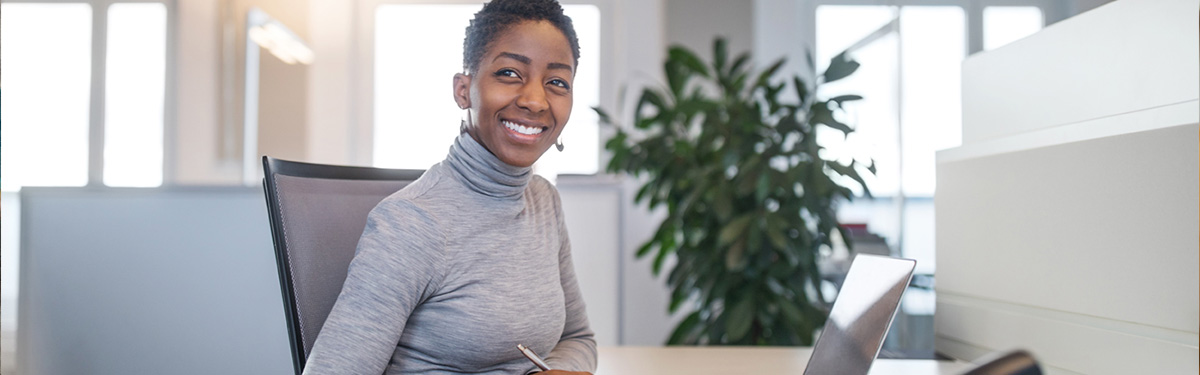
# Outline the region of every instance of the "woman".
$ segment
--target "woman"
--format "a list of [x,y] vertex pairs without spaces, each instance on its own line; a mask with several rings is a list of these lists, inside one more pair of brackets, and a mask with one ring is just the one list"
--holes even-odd
[[542,355],[553,370],[544,374],[588,373],[596,368],[596,348],[572,266],[569,242],[557,191],[545,180],[531,174],[531,166],[557,139],[571,114],[573,81],[579,46],[570,20],[554,0],[494,0],[477,13],[467,30],[464,46],[464,73],[453,76],[453,98],[468,115],[446,159],[430,168],[420,179],[384,200],[371,213],[340,295],[309,356],[304,373],[373,374],[524,374],[539,370],[516,349],[519,343]]

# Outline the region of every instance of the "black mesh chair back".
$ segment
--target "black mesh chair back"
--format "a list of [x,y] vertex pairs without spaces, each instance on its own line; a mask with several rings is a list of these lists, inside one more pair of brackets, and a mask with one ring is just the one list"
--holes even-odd
[[287,161],[264,156],[264,185],[292,354],[296,373],[300,374],[316,338],[340,292],[369,212],[384,198],[402,188],[420,176],[424,171],[326,165]]

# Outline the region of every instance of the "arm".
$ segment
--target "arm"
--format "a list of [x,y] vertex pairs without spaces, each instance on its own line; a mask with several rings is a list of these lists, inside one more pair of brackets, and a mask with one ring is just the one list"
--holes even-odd
[[442,238],[429,216],[408,202],[386,199],[370,213],[340,294],[313,346],[304,370],[304,374],[382,374],[391,359],[409,316],[419,303],[434,290],[440,277]]
[[589,327],[586,311],[586,307],[575,274],[571,254],[571,247],[563,215],[561,202],[555,190],[554,194],[555,208],[557,213],[560,243],[560,278],[564,294],[566,314],[566,321],[560,341],[545,359],[552,369],[560,369],[574,371],[595,372],[597,364],[597,355],[596,344],[593,331]]

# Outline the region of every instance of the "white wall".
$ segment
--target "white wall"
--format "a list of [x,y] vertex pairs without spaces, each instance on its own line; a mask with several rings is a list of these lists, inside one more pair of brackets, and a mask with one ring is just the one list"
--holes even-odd
[[221,83],[220,67],[222,54],[222,33],[218,2],[206,0],[178,0],[177,5],[179,22],[176,45],[177,79],[176,96],[177,100],[174,139],[167,139],[165,148],[176,155],[175,164],[167,167],[175,170],[165,176],[174,176],[175,180],[163,183],[194,185],[235,184],[239,182],[241,169],[240,160],[221,156],[222,134],[219,127],[222,122]]
[[744,52],[750,52],[754,46],[754,3],[750,1],[704,0],[666,0],[667,43],[671,45],[679,44],[690,49],[706,61],[711,59],[714,38],[719,35],[727,40],[730,59]]
[[938,153],[938,194],[936,198],[938,282],[937,350],[957,357],[971,360],[986,352],[1021,347],[1032,351],[1052,374],[1196,373],[1200,306],[1198,191],[1200,187],[1200,87],[1196,4],[1187,0],[1125,0],[1105,5],[998,50],[976,55],[964,62],[964,146]]

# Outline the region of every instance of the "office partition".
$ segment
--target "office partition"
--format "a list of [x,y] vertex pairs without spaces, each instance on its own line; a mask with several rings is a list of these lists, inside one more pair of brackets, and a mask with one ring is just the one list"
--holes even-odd
[[963,65],[963,146],[938,153],[938,189],[936,197],[937,294],[936,330],[938,351],[969,360],[991,351],[1023,347],[1038,356],[1050,373],[1197,373],[1198,305],[1198,221],[1200,102],[1196,3],[1184,0],[1127,0],[1112,3],[1054,25],[1037,34],[1000,49],[971,56]]

